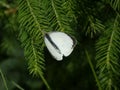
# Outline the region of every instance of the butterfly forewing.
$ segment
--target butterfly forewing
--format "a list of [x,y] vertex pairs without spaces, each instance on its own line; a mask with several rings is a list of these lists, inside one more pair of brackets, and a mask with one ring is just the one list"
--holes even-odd
[[47,47],[47,48],[53,57],[57,60],[62,60],[63,59],[63,55],[50,43],[49,39],[45,37],[44,40]]
[[49,51],[56,60],[62,60],[63,58],[63,54],[65,56],[69,56],[72,52],[76,43],[74,42],[75,40],[68,35],[62,32],[50,32],[46,34],[45,37],[45,43]]
[[52,32],[54,33],[50,33],[50,36],[52,40],[53,40],[56,45],[57,46],[58,46],[61,52],[64,56],[66,56],[70,55],[73,50],[73,46],[72,48],[73,44],[73,39],[72,41],[71,37],[64,33],[60,32]]

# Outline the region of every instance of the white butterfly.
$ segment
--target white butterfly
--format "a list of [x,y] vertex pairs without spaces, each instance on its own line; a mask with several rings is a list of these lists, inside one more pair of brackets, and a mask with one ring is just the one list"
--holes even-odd
[[51,54],[56,60],[61,61],[63,58],[63,56],[69,56],[72,52],[76,44],[76,40],[70,36],[62,32],[48,32],[50,33],[46,33],[44,39],[46,45],[48,49]]

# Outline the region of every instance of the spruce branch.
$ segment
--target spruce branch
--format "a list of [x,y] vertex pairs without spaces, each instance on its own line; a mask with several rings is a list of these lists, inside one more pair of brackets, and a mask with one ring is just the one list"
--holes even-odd
[[28,68],[30,72],[30,74],[34,75],[35,76],[40,76],[43,81],[48,89],[50,88],[45,79],[43,79],[43,71],[45,68],[44,66],[45,64],[43,52],[44,46],[44,42],[43,40],[44,36],[44,32],[46,31],[42,31],[48,29],[48,23],[46,19],[45,8],[43,4],[42,6],[43,2],[42,4],[40,3],[44,0],[34,0],[36,1],[30,0],[19,0],[18,16],[18,20],[20,24],[19,27],[19,38],[21,42],[22,46],[24,49],[24,53],[26,58],[28,62]]
[[[49,9],[48,13],[49,11],[48,17],[51,24],[51,27],[56,31],[60,31],[72,34],[73,32],[70,24],[74,17],[75,17],[72,11],[72,7],[70,5],[67,1],[63,0],[60,1],[56,0],[51,0],[47,2],[49,2],[49,4],[48,9],[49,7],[48,11]],[[69,4],[69,6],[67,5]],[[70,16],[71,15],[73,16]]]
[[7,90],[8,90],[8,86],[6,82],[5,76],[4,76],[2,71],[0,67],[0,73],[3,80],[4,85],[6,89]]
[[[39,75],[48,88],[50,88],[49,87],[46,81],[42,77],[43,77],[44,63],[44,56],[43,54],[44,44],[43,40],[44,36],[44,32],[47,31],[51,31],[51,29],[55,31],[60,31],[70,33],[72,32],[72,29],[70,25],[72,19],[73,20],[74,15],[70,16],[70,12],[71,14],[72,12],[73,14],[71,7],[72,8],[70,4],[72,1],[70,3],[68,2],[64,1],[66,0],[57,1],[59,0],[34,0],[36,1],[30,0],[20,0],[19,2],[18,15],[18,19],[20,24],[19,29],[19,38],[21,42],[24,49],[26,60],[27,58],[28,64],[28,68],[31,74],[39,76],[37,75]],[[71,11],[69,11],[70,9],[71,9]],[[69,6],[68,5],[68,3],[69,3]],[[70,7],[68,8],[66,7]],[[44,31],[42,30],[46,30]]]
[[105,0],[106,2],[110,4],[113,9],[116,10],[120,11],[120,0]]
[[92,38],[99,34],[103,31],[105,27],[99,19],[95,18],[92,16],[88,16],[88,22],[85,28],[85,32],[86,36],[90,36]]
[[120,19],[119,15],[117,15],[113,23],[110,23],[109,27],[107,29],[103,34],[98,41],[96,45],[96,49],[97,53],[96,54],[97,66],[97,70],[100,82],[101,85],[103,90],[112,90],[118,88],[118,83],[116,83],[119,78],[120,74],[120,70],[119,72],[120,66],[119,62],[120,46],[119,48],[120,44],[120,32],[119,17]]
[[85,50],[85,53],[89,64],[92,71],[97,84],[97,85],[99,89],[100,90],[102,90],[101,86],[96,73],[93,65],[89,54],[87,50]]
[[19,85],[15,82],[13,81],[12,81],[12,84],[18,88],[20,90],[26,90],[24,89]]

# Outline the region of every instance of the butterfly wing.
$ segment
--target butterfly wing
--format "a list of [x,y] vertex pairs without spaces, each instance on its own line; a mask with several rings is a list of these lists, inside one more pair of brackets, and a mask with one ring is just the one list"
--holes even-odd
[[75,40],[68,35],[62,32],[53,32],[49,33],[49,35],[51,39],[59,49],[61,53],[65,56],[69,56],[72,52],[74,48],[75,44],[74,40],[75,42]]
[[51,54],[55,59],[59,61],[63,59],[63,54],[61,54],[61,53],[57,47],[56,48],[53,41],[51,41],[51,37],[50,39],[49,34],[46,34],[44,38],[45,43],[47,47],[47,48]]

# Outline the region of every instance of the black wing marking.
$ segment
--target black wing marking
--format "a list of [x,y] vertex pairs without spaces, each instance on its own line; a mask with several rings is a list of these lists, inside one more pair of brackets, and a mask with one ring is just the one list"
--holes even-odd
[[61,54],[60,49],[58,47],[53,41],[49,35],[49,34],[46,33],[45,36],[47,39],[53,46],[58,52],[59,53]]

